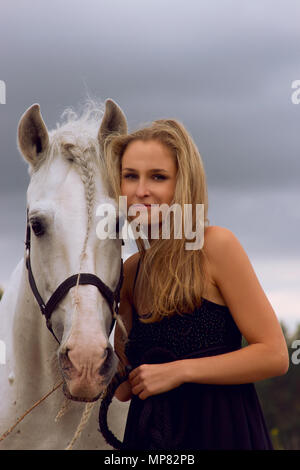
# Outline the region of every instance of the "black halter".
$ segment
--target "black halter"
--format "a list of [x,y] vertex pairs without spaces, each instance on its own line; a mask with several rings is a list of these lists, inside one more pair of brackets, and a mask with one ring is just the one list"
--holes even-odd
[[[27,207],[27,223],[25,247],[26,247],[26,267],[28,271],[28,277],[30,286],[33,294],[37,301],[40,308],[41,312],[45,317],[47,327],[59,344],[60,344],[52,328],[51,316],[60,301],[65,297],[69,290],[77,284],[84,285],[88,284],[96,286],[107,301],[111,311],[112,317],[112,323],[110,328],[109,337],[114,326],[115,320],[118,314],[120,298],[120,292],[123,281],[123,261],[121,257],[121,267],[119,280],[114,292],[94,274],[84,273],[75,274],[69,277],[59,285],[53,294],[52,294],[47,303],[44,302],[37,288],[31,267],[30,256],[30,243],[31,231],[29,222],[28,209]],[[123,239],[121,244],[124,244]]]

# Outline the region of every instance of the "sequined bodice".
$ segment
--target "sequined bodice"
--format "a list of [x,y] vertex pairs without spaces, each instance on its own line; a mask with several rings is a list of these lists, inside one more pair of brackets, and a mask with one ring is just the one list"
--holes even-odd
[[138,314],[134,308],[133,313],[132,326],[125,349],[127,357],[132,366],[136,367],[140,364],[143,357],[150,350],[157,347],[169,351],[175,358],[183,358],[203,350],[218,348],[240,349],[241,345],[242,336],[227,306],[223,306],[203,298],[200,307],[198,307],[191,313],[176,314],[171,317],[166,317],[159,322],[147,323],[142,323],[139,318]]

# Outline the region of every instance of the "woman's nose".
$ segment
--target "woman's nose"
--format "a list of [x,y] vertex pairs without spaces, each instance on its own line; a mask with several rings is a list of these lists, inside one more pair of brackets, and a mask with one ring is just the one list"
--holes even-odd
[[136,194],[138,197],[142,197],[150,194],[149,188],[146,181],[140,179],[137,185],[136,190]]

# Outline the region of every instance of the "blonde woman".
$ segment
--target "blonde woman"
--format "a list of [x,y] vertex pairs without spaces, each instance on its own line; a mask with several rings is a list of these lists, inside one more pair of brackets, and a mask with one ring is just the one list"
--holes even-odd
[[[186,250],[187,239],[184,232],[181,238],[175,238],[175,219],[170,217],[172,235],[168,238],[161,237],[163,218],[159,219],[159,238],[150,238],[148,247],[141,238],[137,239],[138,252],[124,262],[124,282],[121,293],[120,314],[129,337],[125,339],[118,324],[115,333],[115,348],[122,366],[129,364],[133,367],[127,381],[121,384],[114,395],[121,401],[131,400],[124,435],[124,444],[127,449],[161,450],[240,449],[273,449],[253,382],[285,374],[289,366],[288,350],[279,322],[259,282],[247,255],[236,236],[228,229],[218,226],[210,226],[207,217],[208,204],[205,173],[202,160],[194,142],[182,124],[174,120],[162,119],[130,134],[109,136],[104,149],[115,198],[127,195],[127,208],[140,208],[146,206],[143,225],[151,229],[151,205],[178,204],[183,208],[185,204],[202,204],[204,208],[204,237],[202,248]],[[242,335],[249,345],[241,347]],[[193,211],[193,229],[198,224]],[[138,214],[127,218],[131,223]]]

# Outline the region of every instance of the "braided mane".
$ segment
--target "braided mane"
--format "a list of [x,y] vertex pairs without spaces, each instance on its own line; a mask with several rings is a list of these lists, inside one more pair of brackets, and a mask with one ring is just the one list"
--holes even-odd
[[85,251],[91,225],[95,193],[95,170],[98,168],[103,176],[102,180],[105,192],[109,195],[111,191],[106,174],[106,167],[104,157],[101,151],[98,139],[98,133],[100,125],[104,112],[104,105],[91,100],[86,101],[82,108],[81,114],[79,114],[71,108],[65,109],[61,115],[61,123],[56,124],[57,128],[49,132],[49,148],[42,163],[49,167],[53,161],[58,155],[73,163],[79,174],[84,185],[87,209],[87,229],[81,256],[80,267]]

